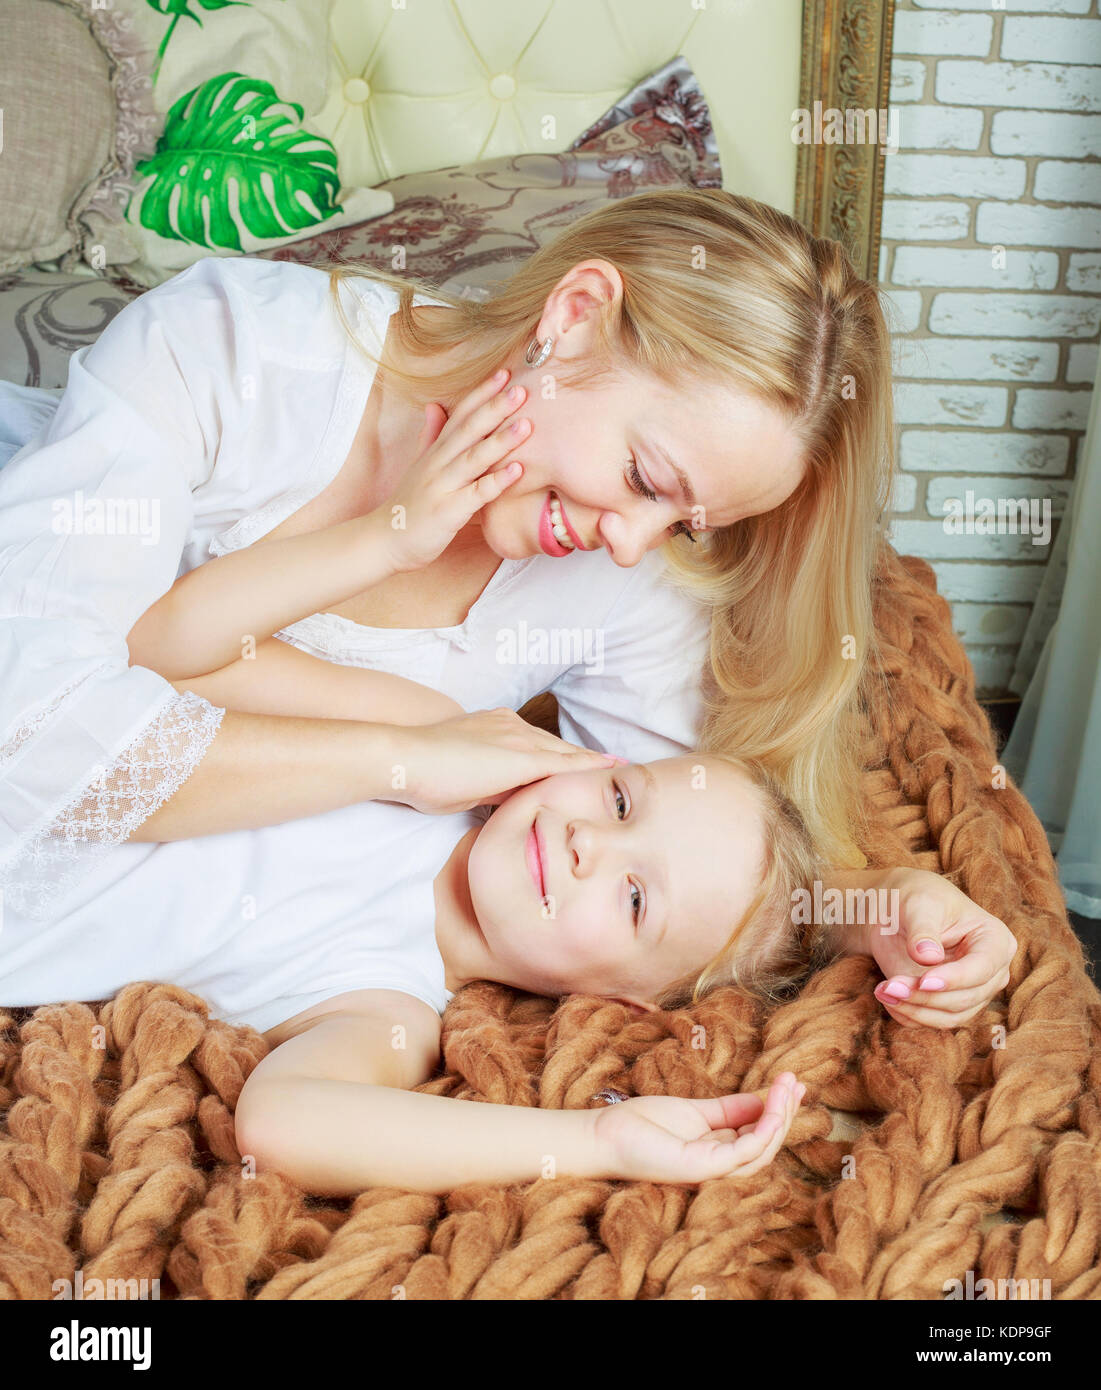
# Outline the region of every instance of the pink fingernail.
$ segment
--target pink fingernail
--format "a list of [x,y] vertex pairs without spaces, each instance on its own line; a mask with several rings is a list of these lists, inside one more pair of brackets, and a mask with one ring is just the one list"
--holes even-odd
[[911,992],[907,986],[899,982],[892,982],[883,987],[882,992],[884,995],[894,999],[902,1000],[908,998]]
[[924,976],[920,982],[919,988],[926,990],[937,990],[945,988],[945,982],[942,978],[933,976]]
[[931,939],[926,938],[918,941],[915,946],[915,950],[926,952],[931,950],[935,952],[939,950],[939,943]]

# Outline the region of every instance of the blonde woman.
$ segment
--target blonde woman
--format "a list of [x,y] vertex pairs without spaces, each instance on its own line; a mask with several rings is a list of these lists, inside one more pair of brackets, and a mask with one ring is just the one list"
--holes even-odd
[[[487,800],[587,756],[517,723],[490,752],[483,724],[453,718],[454,709],[514,708],[548,688],[556,695],[565,739],[643,761],[704,744],[762,761],[801,806],[822,853],[850,865],[856,764],[849,717],[872,647],[870,581],[892,477],[889,340],[874,286],[856,276],[837,242],[814,238],[780,211],[718,190],[671,190],[615,202],[580,219],[530,258],[487,303],[427,293],[397,276],[209,257],[126,307],[92,346],[76,352],[57,411],[0,471],[0,827],[0,882],[19,912],[46,915],[93,885],[97,860],[110,844],[175,840],[291,821],[382,795],[435,811]],[[950,1027],[969,1020],[1005,983],[1015,943],[1005,927],[935,876],[838,868],[833,886],[896,886],[902,894],[901,931],[882,937],[880,998],[896,1018]],[[437,768],[391,770],[387,728],[437,722]],[[212,652],[193,624],[205,605],[239,603],[235,642]],[[704,600],[668,581],[666,558]]]

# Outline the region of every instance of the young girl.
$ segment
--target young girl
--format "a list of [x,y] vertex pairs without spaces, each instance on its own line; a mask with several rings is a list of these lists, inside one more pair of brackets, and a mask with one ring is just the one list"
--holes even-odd
[[[519,789],[484,819],[471,813],[429,817],[402,806],[369,802],[302,821],[164,844],[119,846],[99,864],[94,890],[47,927],[12,916],[0,941],[0,997],[6,1005],[108,995],[132,979],[161,979],[195,990],[209,1001],[216,1016],[263,1029],[274,1048],[248,1079],[235,1112],[240,1153],[318,1193],[351,1194],[378,1183],[442,1192],[465,1181],[521,1181],[547,1174],[548,1155],[558,1173],[694,1182],[732,1172],[752,1172],[771,1159],[782,1141],[801,1094],[787,1075],[776,1080],[765,1108],[752,1094],[699,1102],[659,1096],[631,1100],[611,1114],[537,1111],[405,1093],[431,1075],[439,1060],[440,1016],[453,991],[473,979],[491,979],[552,997],[575,991],[599,994],[639,1011],[669,1005],[731,978],[761,990],[788,981],[800,964],[800,940],[790,912],[791,887],[814,876],[807,833],[789,805],[760,773],[717,757],[559,773]],[[412,764],[425,755],[413,729],[395,725],[395,753]]]
[[[516,791],[485,822],[464,832],[435,881],[436,937],[456,982],[486,977],[552,997],[571,991],[601,994],[640,1011],[702,995],[711,984],[735,978],[761,989],[790,980],[801,964],[799,935],[792,925],[791,888],[814,876],[813,854],[798,815],[767,779],[729,760],[687,757],[612,769],[559,774]],[[251,1074],[237,1106],[238,1147],[316,1192],[351,1193],[369,1182],[441,1192],[465,1181],[513,1182],[560,1174],[688,1182],[759,1169],[778,1151],[803,1092],[789,1073],[776,1079],[763,1110],[756,1095],[730,1095],[708,1102],[653,1096],[626,1101],[609,1111],[555,1111],[465,1102],[404,1091],[429,1077],[438,1059],[439,1019],[415,1001],[370,991],[275,1031],[279,1045]]]

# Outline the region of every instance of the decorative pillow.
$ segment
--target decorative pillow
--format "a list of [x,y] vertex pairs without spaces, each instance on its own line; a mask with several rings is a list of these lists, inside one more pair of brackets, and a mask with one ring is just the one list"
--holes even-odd
[[[309,126],[326,101],[330,56],[328,22],[333,0],[108,0],[62,0],[83,16],[116,68],[120,116],[114,167],[86,209],[81,257],[96,270],[123,264],[131,281],[151,288],[206,255],[253,254],[311,233],[320,225],[344,225],[391,210],[393,201],[386,192],[341,186],[335,146]],[[72,255],[60,264],[63,270],[73,269]],[[56,0],[33,0],[33,10]]]
[[0,0],[0,120],[0,272],[62,255],[80,242],[82,232],[76,217],[94,193],[113,144],[114,118],[110,63],[84,20],[63,4],[51,0]]
[[114,316],[135,296],[133,291],[111,284],[83,267],[71,274],[29,267],[0,275],[0,379],[21,385],[52,388],[66,386],[70,356],[78,349],[95,341]]
[[558,230],[604,202],[656,187],[685,184],[721,188],[721,164],[706,100],[687,60],[680,54],[638,84],[562,152],[521,154],[445,169],[402,176],[378,186],[394,196],[394,211],[356,226],[333,229],[260,254],[314,265],[337,259],[397,269],[443,289],[469,297],[486,298],[492,286],[508,278],[518,262],[555,236]]
[[[671,184],[721,187],[721,167],[707,104],[684,57],[678,57],[641,82],[562,153],[518,156],[399,178],[383,186],[397,199],[393,214],[262,253],[265,257],[323,264],[335,258],[390,266],[395,244],[404,247],[408,272],[453,292],[481,298],[561,226],[604,201]],[[123,266],[109,266],[110,283],[81,265],[70,275],[30,269],[0,277],[0,378],[29,385],[64,386],[70,353],[97,337],[107,323],[144,286],[130,281]]]

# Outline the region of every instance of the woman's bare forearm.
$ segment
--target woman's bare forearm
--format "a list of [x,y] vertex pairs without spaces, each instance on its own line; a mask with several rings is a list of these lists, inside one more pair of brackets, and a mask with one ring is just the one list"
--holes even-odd
[[831,868],[823,872],[822,881],[823,904],[827,901],[825,895],[832,889],[840,893],[840,917],[836,908],[828,913],[829,919],[815,926],[816,956],[822,960],[842,955],[871,954],[870,933],[882,927],[891,909],[890,887],[892,870],[888,868]]
[[387,724],[246,713],[227,709],[219,729],[196,768],[171,797],[128,837],[133,842],[169,841],[281,823],[371,799],[390,799],[393,795],[393,769],[402,759],[395,740],[400,731]]
[[208,674],[240,658],[248,639],[257,644],[288,625],[334,605],[377,584],[393,573],[384,515],[376,511],[311,533],[268,542],[263,541],[208,561],[185,574],[135,622],[127,637],[131,665],[146,666],[172,681]]
[[390,1186],[442,1194],[467,1182],[515,1183],[559,1176],[601,1177],[605,1163],[595,1137],[592,1111],[565,1111],[472,1102],[361,1082],[305,1077],[287,1077],[243,1088],[236,1114],[237,1144],[242,1156],[251,1154],[259,1168],[277,1170],[310,1193],[335,1196],[354,1195],[371,1186]]

